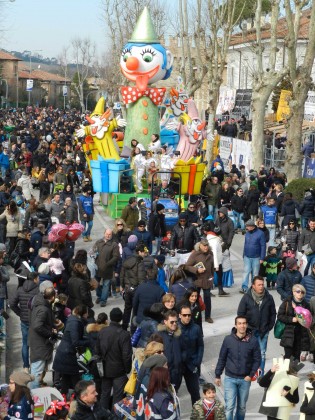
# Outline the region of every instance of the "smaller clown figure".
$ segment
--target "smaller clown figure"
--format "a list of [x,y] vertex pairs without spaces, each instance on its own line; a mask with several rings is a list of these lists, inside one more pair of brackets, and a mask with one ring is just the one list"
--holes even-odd
[[145,7],[139,19],[129,42],[125,45],[121,56],[120,63],[121,70],[124,76],[129,80],[135,82],[135,86],[126,86],[121,88],[123,100],[127,107],[127,121],[129,121],[125,134],[125,143],[128,147],[133,138],[141,138],[145,148],[150,144],[152,134],[160,134],[158,106],[162,104],[165,93],[165,88],[151,88],[147,86],[159,81],[166,79],[170,76],[172,69],[173,57],[170,51],[166,50],[160,43],[155,31],[152,21],[147,8]]
[[111,109],[107,109],[104,113],[105,101],[104,97],[101,97],[98,102],[92,114],[86,118],[90,125],[86,127],[82,125],[80,127],[76,132],[77,136],[80,137],[91,135],[100,155],[105,159],[112,158],[117,160],[119,159],[119,155],[112,138],[112,132],[118,127],[123,127],[126,125],[126,121],[118,116],[117,118],[112,118],[112,113]]

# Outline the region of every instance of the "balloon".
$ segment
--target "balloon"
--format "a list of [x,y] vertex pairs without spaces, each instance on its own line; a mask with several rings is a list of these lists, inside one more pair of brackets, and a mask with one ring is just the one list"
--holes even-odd
[[60,223],[58,224],[54,224],[51,229],[49,233],[48,238],[50,242],[57,242],[55,241],[63,242],[65,241],[67,233],[68,233],[68,226]]
[[312,316],[309,310],[300,306],[296,306],[294,310],[299,323],[304,327],[308,329],[309,329],[312,323]]
[[68,227],[68,231],[66,237],[66,239],[72,241],[76,241],[80,236],[83,233],[84,229],[83,225],[79,223],[74,223]]

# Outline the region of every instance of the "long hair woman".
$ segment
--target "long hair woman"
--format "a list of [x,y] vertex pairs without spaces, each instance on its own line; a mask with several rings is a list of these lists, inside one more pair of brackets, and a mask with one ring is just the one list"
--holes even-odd
[[34,377],[23,371],[17,371],[12,373],[9,379],[9,388],[11,397],[7,414],[4,418],[6,420],[14,418],[27,419],[34,419],[33,403],[34,404],[31,394],[30,390],[27,386],[28,383],[34,380]]
[[6,219],[7,223],[6,230],[7,231],[6,236],[9,241],[9,247],[8,254],[11,255],[16,245],[18,235],[18,231],[22,230],[22,217],[18,207],[15,201],[11,200],[8,205],[4,211],[0,216],[0,220]]
[[198,325],[200,326],[200,327],[202,331],[202,320],[201,309],[198,302],[198,291],[196,287],[191,287],[187,289],[183,298],[179,303],[178,305],[178,309],[180,312],[180,308],[184,305],[188,305],[191,309],[192,316],[192,320]]

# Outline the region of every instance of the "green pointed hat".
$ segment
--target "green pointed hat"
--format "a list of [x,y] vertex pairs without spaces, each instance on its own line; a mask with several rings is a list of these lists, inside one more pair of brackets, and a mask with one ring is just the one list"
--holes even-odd
[[147,7],[145,7],[137,22],[134,30],[129,41],[135,43],[145,43],[149,44],[154,43],[160,43],[157,35],[150,15]]

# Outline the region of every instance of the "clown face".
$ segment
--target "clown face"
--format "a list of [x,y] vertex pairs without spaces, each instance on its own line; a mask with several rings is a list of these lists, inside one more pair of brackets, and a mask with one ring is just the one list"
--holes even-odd
[[175,117],[179,117],[183,112],[187,112],[188,95],[184,92],[180,92],[180,93],[172,89],[171,93],[172,95],[171,104],[170,106],[172,110]]
[[190,144],[194,144],[201,141],[203,136],[202,130],[204,129],[206,123],[201,121],[199,118],[195,118],[190,121],[189,119],[187,122],[185,127],[186,135],[188,136]]
[[127,79],[136,83],[137,88],[141,91],[147,90],[147,84],[152,84],[160,80],[168,78],[172,67],[173,57],[171,53],[159,44],[136,44],[128,43],[124,48],[121,56],[120,63],[122,72]]
[[90,124],[89,128],[92,136],[94,136],[98,138],[98,139],[102,139],[107,131],[108,131],[110,120],[111,111],[107,110],[104,114],[100,115],[98,114],[94,114],[91,116],[86,118],[87,120]]

